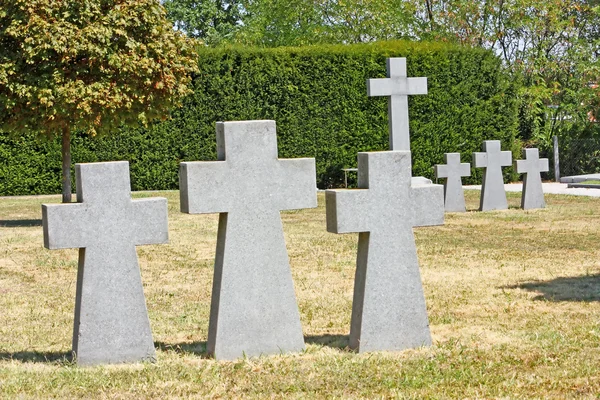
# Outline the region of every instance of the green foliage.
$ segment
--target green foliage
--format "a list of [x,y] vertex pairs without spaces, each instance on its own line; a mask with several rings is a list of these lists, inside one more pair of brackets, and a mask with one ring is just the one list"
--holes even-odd
[[[342,168],[355,167],[358,151],[386,150],[388,146],[388,115],[386,98],[369,98],[366,94],[366,79],[386,76],[386,57],[395,56],[408,57],[408,76],[428,76],[429,95],[411,97],[409,101],[414,175],[432,176],[432,165],[443,162],[444,152],[461,152],[465,161],[470,161],[472,152],[479,151],[483,140],[500,139],[504,149],[512,149],[517,127],[516,87],[503,71],[500,61],[490,51],[437,43],[383,42],[374,44],[343,46],[316,46],[301,48],[255,49],[241,48],[200,50],[199,72],[193,80],[194,92],[184,100],[184,107],[173,111],[171,120],[155,123],[146,128],[124,128],[109,137],[91,139],[80,133],[73,139],[73,156],[75,163],[108,160],[130,160],[133,189],[177,189],[179,161],[210,160],[216,159],[215,122],[230,120],[273,119],[277,121],[279,157],[314,157],[317,161],[318,186],[322,188],[341,186],[343,182]],[[51,177],[50,169],[59,167],[42,160],[33,146],[20,146],[16,140],[6,139],[0,146],[0,154],[7,154],[9,170],[18,169],[33,177]],[[48,187],[24,186],[8,182],[9,175],[0,177],[0,194],[48,193]],[[23,157],[33,162],[24,167],[10,154],[19,147],[30,156]],[[58,143],[54,143],[43,151],[58,151]],[[59,191],[59,181],[55,179],[51,192]],[[480,178],[477,170],[470,182],[477,182]]]
[[191,37],[197,38],[210,45],[215,45],[227,40],[231,39],[246,14],[240,0],[230,0],[226,1],[218,0],[214,1],[192,0],[164,0],[163,5],[167,11],[168,18],[172,21],[177,29],[184,32]]
[[188,94],[189,74],[195,70],[195,54],[191,41],[173,30],[158,0],[0,0],[0,130],[10,134],[33,133],[50,135],[61,134],[65,129],[85,131],[92,135],[113,131],[122,124],[133,125],[168,115],[168,110]]

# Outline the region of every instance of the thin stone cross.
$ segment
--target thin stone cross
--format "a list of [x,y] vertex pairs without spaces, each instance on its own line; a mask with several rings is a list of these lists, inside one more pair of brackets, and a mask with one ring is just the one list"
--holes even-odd
[[470,163],[461,163],[460,157],[460,153],[444,153],[444,159],[445,165],[435,165],[434,171],[436,178],[446,178],[446,181],[444,185],[444,197],[445,211],[450,212],[465,212],[466,210],[464,195],[464,191],[462,185],[462,176],[471,176]]
[[77,363],[83,365],[145,361],[155,360],[155,352],[146,305],[135,246],[147,244],[168,243],[167,199],[155,198],[131,200],[129,170],[128,161],[100,163],[76,164],[77,203],[63,204],[46,204],[42,206],[44,245],[50,249],[79,248],[79,264],[77,278],[73,342],[73,350]]
[[431,344],[431,340],[425,300],[421,280],[415,242],[412,228],[419,225],[421,216],[428,212],[414,213],[414,208],[418,206],[411,198],[411,156],[409,151],[389,151],[385,152],[358,153],[358,190],[326,190],[327,231],[335,233],[348,233],[359,232],[358,252],[350,332],[350,347],[362,352],[386,350],[399,350]]
[[409,95],[427,94],[427,77],[407,78],[406,58],[387,58],[387,78],[367,79],[367,92],[368,96],[388,96],[389,139],[390,145],[390,150],[410,150],[408,99]]
[[501,142],[498,140],[490,140],[483,143],[483,152],[477,152],[473,153],[473,162],[475,168],[484,168],[482,187],[480,202],[480,211],[508,209],[508,205],[506,197],[502,172],[502,166],[512,166],[512,153],[509,151],[501,151]]
[[187,213],[220,213],[219,222],[207,350],[218,360],[304,350],[304,341],[280,215],[281,210],[317,207],[315,160],[311,159],[278,159],[275,121],[217,122],[217,137],[218,161],[180,163],[181,211]]
[[539,159],[539,150],[536,148],[523,149],[523,154],[524,160],[515,160],[515,167],[518,174],[524,174],[521,204],[522,209],[545,208],[545,202],[540,173],[549,171],[549,163],[547,158]]

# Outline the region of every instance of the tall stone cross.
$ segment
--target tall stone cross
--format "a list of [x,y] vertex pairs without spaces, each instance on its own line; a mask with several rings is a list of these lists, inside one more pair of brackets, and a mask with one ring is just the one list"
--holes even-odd
[[545,208],[545,202],[540,173],[549,171],[549,163],[547,158],[539,159],[539,150],[536,148],[523,149],[523,154],[524,160],[515,160],[515,168],[518,174],[524,174],[521,204],[522,209]]
[[358,153],[358,190],[326,190],[327,231],[335,233],[348,233],[359,232],[358,252],[350,332],[350,347],[362,352],[385,350],[399,350],[431,344],[431,340],[425,300],[419,270],[413,227],[419,225],[421,216],[428,211],[423,209],[421,214],[414,213],[415,203],[411,197],[411,156],[409,151]]
[[465,212],[466,210],[463,187],[462,186],[462,176],[471,176],[470,163],[461,163],[460,157],[460,153],[445,153],[444,156],[445,165],[435,165],[434,170],[436,178],[446,178],[446,181],[444,185],[444,198],[445,210],[449,212]]
[[149,244],[168,243],[167,199],[155,198],[131,200],[128,162],[123,162],[80,164],[75,165],[77,196],[77,203],[65,204],[46,204],[42,206],[44,245],[50,249],[79,248],[79,264],[77,278],[73,342],[73,350],[78,364],[90,365],[154,360],[155,352],[145,300],[135,246]]
[[502,166],[512,166],[512,153],[509,151],[501,151],[501,142],[498,140],[488,140],[483,143],[483,152],[477,152],[473,153],[473,162],[475,168],[484,168],[483,177],[482,188],[480,200],[480,211],[484,211],[498,209],[508,209],[508,205],[506,197],[502,172]]
[[207,348],[209,353],[219,360],[303,350],[304,341],[279,211],[285,210],[317,207],[315,159],[278,159],[275,121],[217,122],[217,145],[218,161],[180,163],[181,210],[186,213],[220,213]]
[[367,79],[367,92],[368,96],[388,96],[389,139],[390,145],[390,150],[410,150],[408,99],[409,95],[427,94],[427,77],[407,78],[406,58],[387,58],[387,78]]

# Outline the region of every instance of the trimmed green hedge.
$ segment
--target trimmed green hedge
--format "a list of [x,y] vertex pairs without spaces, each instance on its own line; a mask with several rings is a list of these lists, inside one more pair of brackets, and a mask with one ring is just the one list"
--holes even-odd
[[[413,175],[432,177],[434,164],[441,163],[445,152],[462,152],[463,162],[470,162],[472,151],[479,151],[483,140],[500,139],[504,148],[518,152],[516,88],[502,68],[500,61],[489,51],[438,43],[416,43],[398,41],[362,45],[264,49],[200,49],[199,54],[199,72],[193,81],[195,93],[187,98],[183,107],[173,112],[170,120],[137,129],[124,128],[111,137],[89,138],[75,133],[72,144],[73,162],[124,160],[130,161],[133,190],[176,189],[178,185],[178,163],[184,161],[216,159],[215,122],[222,120],[274,119],[277,123],[280,157],[314,157],[317,161],[318,187],[323,188],[343,185],[342,168],[355,167],[357,151],[386,150],[388,146],[387,99],[366,97],[366,79],[386,76],[386,58],[392,56],[408,57],[408,76],[428,76],[429,95],[410,96],[411,148],[413,152]],[[11,138],[0,134],[0,195],[60,193],[60,146],[58,140],[37,140],[32,137]],[[481,174],[477,172],[469,181],[478,183]],[[505,172],[508,179],[513,170],[508,167]]]

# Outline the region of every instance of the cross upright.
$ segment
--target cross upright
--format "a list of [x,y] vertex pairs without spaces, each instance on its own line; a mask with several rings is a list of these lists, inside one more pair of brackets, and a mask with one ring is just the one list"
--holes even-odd
[[427,94],[427,77],[407,78],[406,58],[387,58],[387,78],[367,79],[367,92],[368,96],[388,96],[388,109],[390,150],[410,150],[408,99],[409,95]]
[[317,207],[315,159],[278,159],[275,121],[217,122],[217,145],[218,161],[180,163],[181,211],[188,213],[220,213],[219,222],[207,350],[217,359],[231,359],[300,350],[304,349],[304,341],[283,232],[280,211],[285,210]]
[[444,156],[445,165],[435,165],[434,169],[435,177],[438,178],[446,178],[446,181],[444,185],[444,197],[445,211],[452,212],[465,212],[466,210],[463,187],[462,186],[462,176],[471,176],[470,163],[460,163],[460,153],[445,153]]
[[42,206],[44,245],[50,249],[79,248],[79,264],[77,278],[73,342],[73,352],[78,364],[87,365],[154,360],[155,353],[135,246],[139,245],[164,243],[168,242],[167,200],[163,198],[155,198],[131,200],[129,170],[128,161],[102,163],[75,164],[77,203],[63,204],[46,204]]
[[523,149],[523,154],[524,160],[515,160],[515,167],[518,174],[524,174],[521,204],[522,209],[545,208],[545,202],[540,173],[549,171],[549,163],[547,158],[539,159],[539,150],[536,148]]
[[483,152],[477,152],[473,153],[474,168],[484,168],[482,187],[480,202],[480,211],[508,209],[508,205],[506,197],[502,172],[502,166],[512,166],[512,153],[509,151],[501,151],[501,142],[498,140],[488,140],[483,143]]
[[415,242],[412,227],[420,225],[422,215],[413,213],[416,205],[411,196],[411,160],[409,151],[388,151],[380,152],[358,153],[358,190],[326,190],[327,231],[335,233],[359,233],[357,261],[350,332],[350,347],[362,352],[385,350],[399,350],[431,344],[426,305],[420,275]]

